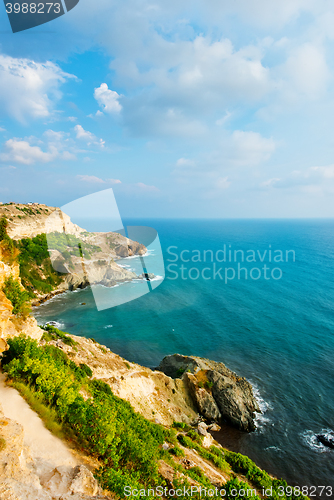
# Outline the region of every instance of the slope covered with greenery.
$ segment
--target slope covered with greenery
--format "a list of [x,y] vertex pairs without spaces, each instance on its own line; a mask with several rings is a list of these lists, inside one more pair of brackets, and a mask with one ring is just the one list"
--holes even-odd
[[[209,449],[202,447],[202,439],[191,427],[181,423],[175,423],[174,429],[169,429],[149,421],[134,411],[129,403],[115,396],[108,385],[102,381],[91,378],[92,373],[89,367],[83,364],[78,366],[60,349],[47,344],[39,346],[35,340],[21,336],[9,340],[9,349],[4,354],[2,365],[13,383],[40,414],[50,420],[49,428],[75,441],[79,447],[99,461],[100,467],[95,473],[102,486],[124,498],[124,486],[147,490],[159,486],[167,486],[165,480],[159,475],[158,462],[160,458],[170,464],[180,474],[174,478],[173,487],[189,487],[191,479],[204,488],[214,488],[209,479],[198,466],[186,468],[174,461],[174,457],[183,457],[185,447],[196,451],[198,455],[221,471],[230,475],[230,480],[222,485],[226,491],[225,498],[229,500],[247,498],[260,499],[251,492],[251,488],[272,488],[272,495],[266,498],[273,500],[301,500],[307,498],[302,495],[282,495],[279,488],[288,486],[285,481],[273,479],[265,472],[260,469],[247,457],[213,446]],[[47,326],[43,337],[45,341],[61,339],[75,350],[76,342],[67,334],[51,326]],[[164,450],[162,446],[166,440],[169,444],[169,450]],[[145,495],[149,500],[154,498],[154,493]],[[192,498],[200,499],[199,493],[193,493]],[[241,473],[248,483],[237,477]],[[220,493],[214,495],[210,498],[221,498]],[[180,495],[181,500],[189,497]]]

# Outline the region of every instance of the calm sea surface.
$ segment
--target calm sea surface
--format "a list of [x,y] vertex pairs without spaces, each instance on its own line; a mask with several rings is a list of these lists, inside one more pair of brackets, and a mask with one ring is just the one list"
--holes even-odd
[[[131,220],[125,224],[151,226],[158,231],[165,260],[166,279],[153,291],[133,301],[101,311],[97,310],[91,289],[61,295],[36,309],[34,313],[39,323],[52,320],[60,323],[62,329],[74,334],[94,338],[125,358],[155,368],[165,355],[174,353],[191,354],[221,361],[254,384],[264,412],[258,422],[258,430],[250,435],[226,428],[222,429],[219,439],[232,449],[250,456],[261,467],[295,485],[334,485],[334,452],[317,443],[315,434],[334,427],[334,220]],[[130,295],[146,284],[135,281],[102,291],[106,300],[112,302],[117,294]],[[148,271],[161,276],[158,248],[153,244],[145,261]],[[140,258],[129,258],[119,263],[142,273]],[[238,262],[243,269],[238,272]],[[184,262],[192,257],[195,261]]]

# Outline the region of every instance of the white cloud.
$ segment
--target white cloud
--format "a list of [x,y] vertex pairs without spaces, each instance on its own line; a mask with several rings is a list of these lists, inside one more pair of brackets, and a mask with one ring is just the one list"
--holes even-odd
[[194,167],[195,165],[195,164],[194,160],[189,159],[185,158],[181,158],[177,160],[176,165],[178,167]]
[[5,152],[0,154],[0,160],[6,162],[14,162],[26,165],[29,165],[38,162],[47,163],[55,159],[55,155],[49,152],[43,152],[40,147],[36,146],[31,146],[28,141],[21,140],[17,139],[9,139],[5,144]]
[[98,139],[94,134],[88,131],[84,130],[84,129],[81,125],[77,125],[73,128],[76,133],[76,138],[80,140],[82,140],[86,142],[88,146],[93,145],[99,146],[99,147],[103,148],[106,142],[101,139]]
[[76,156],[71,151],[73,148],[71,141],[64,132],[56,132],[52,130],[47,130],[43,135],[46,140],[40,140],[33,136],[24,139],[16,138],[9,139],[4,143],[3,150],[0,154],[0,160],[4,162],[12,162],[24,165],[29,165],[37,163],[49,163],[57,159],[68,160],[75,160]]
[[82,181],[90,183],[95,183],[99,184],[104,183],[106,182],[102,179],[92,175],[77,175],[77,178],[81,180]]
[[304,170],[296,170],[291,172],[284,177],[279,178],[277,177],[269,179],[261,183],[260,187],[264,189],[292,189],[312,193],[321,193],[329,189],[329,190],[333,191],[334,185],[334,165],[329,165],[327,166],[320,166],[310,167]]
[[4,128],[0,127],[0,132],[4,132],[7,130]]
[[286,63],[286,71],[297,91],[305,94],[309,97],[316,97],[320,95],[324,92],[327,83],[329,79],[329,72],[323,50],[316,46],[310,43],[306,43],[299,46],[293,50]]
[[264,161],[268,160],[276,148],[275,141],[271,138],[267,139],[256,132],[252,132],[236,130],[232,135],[232,144],[233,160],[235,164],[240,165],[254,166]]
[[231,183],[228,179],[227,175],[226,177],[221,177],[216,180],[216,187],[218,187],[220,189],[225,189],[229,188],[229,187]]
[[0,54],[0,106],[5,114],[10,116],[21,122],[25,122],[30,118],[45,118],[51,115],[54,106],[54,102],[60,99],[62,94],[59,90],[60,85],[73,76],[62,71],[59,66],[49,61],[42,63],[22,58],[16,58],[2,54]]
[[107,179],[106,182],[113,184],[121,184],[121,181],[118,179]]
[[139,187],[141,190],[149,192],[160,192],[160,190],[155,186],[151,185],[147,185],[141,182],[134,184]]
[[[107,83],[102,83],[99,87],[94,89],[94,97],[104,112],[108,114],[118,114],[122,109],[122,105],[118,102],[121,96],[115,91],[109,90]],[[99,110],[96,115],[103,114]]]

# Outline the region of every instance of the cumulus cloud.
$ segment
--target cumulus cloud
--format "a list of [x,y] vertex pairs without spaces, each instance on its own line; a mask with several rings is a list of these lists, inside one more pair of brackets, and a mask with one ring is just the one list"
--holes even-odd
[[22,58],[16,58],[2,54],[0,54],[0,107],[5,114],[19,121],[24,123],[30,118],[45,118],[50,116],[54,107],[54,103],[61,98],[60,86],[67,80],[74,76],[66,73],[57,65],[49,61],[42,63]]
[[95,184],[110,184],[112,185],[121,184],[121,181],[118,179],[107,179],[105,180],[96,176],[92,175],[77,175],[77,178],[82,181]]
[[68,160],[75,160],[76,156],[72,151],[73,147],[72,142],[65,132],[58,132],[51,130],[47,130],[43,135],[43,140],[32,137],[22,139],[18,138],[13,138],[6,141],[3,146],[3,150],[0,154],[0,160],[3,162],[12,162],[24,165],[29,165],[37,163],[49,163],[57,159]]
[[84,130],[84,129],[81,125],[77,125],[73,128],[76,133],[76,137],[77,139],[85,141],[88,146],[93,145],[103,148],[106,142],[101,139],[98,139],[94,134],[88,131]]
[[[107,83],[102,83],[99,87],[94,89],[94,97],[103,111],[108,114],[119,114],[123,108],[119,102],[120,96],[116,91],[109,89]],[[98,115],[102,112],[97,112]]]
[[187,158],[179,158],[176,163],[176,167],[182,167],[180,168],[189,167],[194,167],[195,165],[195,161]]
[[276,148],[275,141],[271,138],[265,138],[260,133],[236,130],[232,135],[232,151],[234,152],[234,156],[233,160],[235,164],[252,166],[257,165],[262,162],[268,160]]
[[41,147],[35,146],[31,146],[28,141],[16,139],[9,139],[5,144],[4,153],[1,153],[0,156],[1,161],[6,162],[14,162],[26,165],[29,165],[38,162],[47,163],[55,159],[54,153],[46,152],[42,151]]
[[121,181],[118,179],[108,179],[105,181],[111,184],[121,184]]
[[77,178],[82,181],[90,183],[99,184],[105,183],[106,182],[102,179],[96,176],[90,175],[77,175]]
[[309,97],[317,97],[323,93],[329,79],[329,73],[323,49],[310,43],[305,43],[293,49],[287,60],[285,68],[287,76],[291,81],[297,92],[306,94]]
[[156,186],[152,185],[147,185],[141,182],[137,182],[139,183],[134,184],[142,190],[148,192],[160,192],[160,191]]
[[295,170],[283,177],[275,177],[262,182],[259,187],[267,190],[270,189],[292,189],[303,190],[309,192],[321,192],[328,189],[334,190],[334,165],[329,165],[327,166],[318,166],[310,167],[304,170]]

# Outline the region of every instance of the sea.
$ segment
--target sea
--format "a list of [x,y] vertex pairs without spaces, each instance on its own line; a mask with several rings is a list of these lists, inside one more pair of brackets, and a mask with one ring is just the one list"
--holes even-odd
[[[334,431],[334,219],[286,220],[257,220],[133,219],[125,221],[125,226],[153,227],[160,236],[148,245],[148,252],[143,258],[135,257],[119,260],[119,264],[140,274],[145,270],[156,276],[150,285],[141,279],[125,283],[112,288],[86,289],[59,295],[33,310],[39,324],[54,320],[61,329],[73,334],[93,338],[124,358],[152,368],[157,367],[164,356],[176,353],[199,356],[222,362],[239,375],[245,377],[252,383],[262,411],[257,418],[257,430],[251,433],[244,433],[225,425],[215,437],[229,449],[245,454],[270,473],[287,480],[293,486],[334,486],[334,451],[318,442],[316,434]],[[321,497],[317,489],[314,496],[321,498],[331,497],[327,488]],[[94,230],[94,224],[90,221],[87,230]]]

